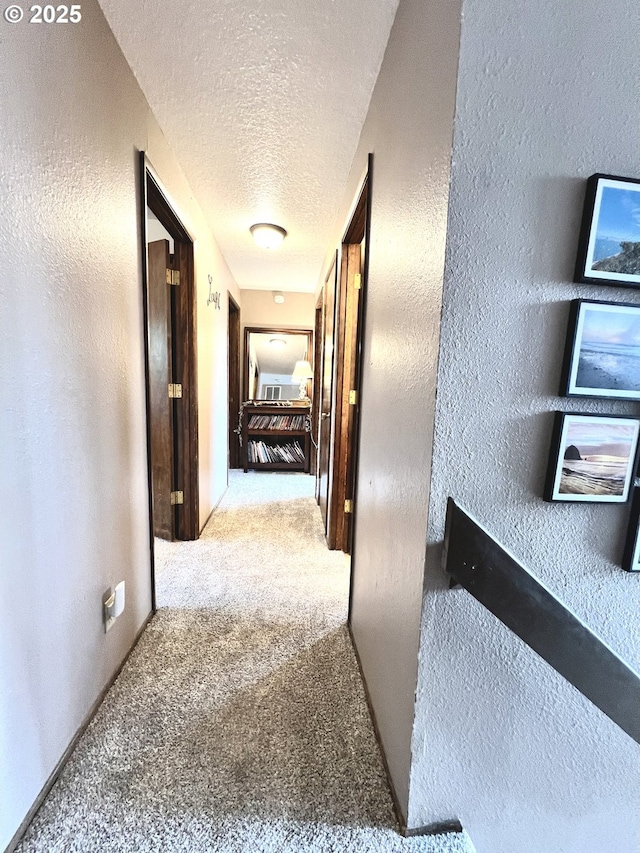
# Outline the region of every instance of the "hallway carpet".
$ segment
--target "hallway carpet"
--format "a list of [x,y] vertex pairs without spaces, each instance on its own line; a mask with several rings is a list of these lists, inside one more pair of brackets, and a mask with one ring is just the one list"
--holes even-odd
[[312,495],[313,479],[302,474],[233,473],[227,494],[197,543],[157,543],[158,611],[18,848],[23,853],[85,852],[152,853],[186,851],[317,853],[348,851],[466,853],[474,849],[462,834],[405,839],[397,834],[391,799],[346,626],[349,568],[344,555],[326,550],[319,512]]

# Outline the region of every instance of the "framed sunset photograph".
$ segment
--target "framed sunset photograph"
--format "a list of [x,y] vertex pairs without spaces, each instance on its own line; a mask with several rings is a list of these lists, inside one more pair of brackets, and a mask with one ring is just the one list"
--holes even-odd
[[640,419],[605,415],[556,412],[544,494],[544,500],[555,502],[626,503],[634,476],[640,426]]
[[578,249],[574,281],[580,283],[594,283],[634,287],[640,287],[640,182],[634,179],[610,175],[596,174],[588,178]]
[[634,572],[640,571],[640,487],[635,487],[633,494],[629,523],[622,563],[622,567],[627,571]]
[[600,397],[612,399],[640,400],[640,305],[583,300],[573,300],[571,304],[561,379],[560,394],[564,396]]

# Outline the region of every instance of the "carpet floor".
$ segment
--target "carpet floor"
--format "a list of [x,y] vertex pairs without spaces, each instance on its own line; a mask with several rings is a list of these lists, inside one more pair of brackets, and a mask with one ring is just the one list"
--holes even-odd
[[156,543],[158,610],[17,849],[22,853],[61,853],[111,851],[119,853],[195,851],[299,853],[420,851],[424,853],[469,853],[473,848],[464,833],[405,839],[398,834],[391,799],[350,640],[345,625],[349,579],[349,563],[341,553],[327,551],[311,478],[301,474],[232,473],[230,488],[197,543]]

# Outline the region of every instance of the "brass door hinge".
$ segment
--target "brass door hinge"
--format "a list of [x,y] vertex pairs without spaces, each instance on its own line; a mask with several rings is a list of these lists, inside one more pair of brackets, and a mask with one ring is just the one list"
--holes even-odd
[[168,396],[173,399],[182,398],[182,384],[168,384]]
[[171,505],[180,505],[184,504],[184,495],[183,491],[172,491],[170,497]]
[[166,284],[171,285],[178,286],[180,283],[180,274],[179,270],[166,269]]
[[358,394],[357,390],[350,390],[349,393],[349,404],[352,405],[357,405],[358,399]]
[[345,499],[344,507],[344,511],[347,515],[353,512],[353,501],[350,499],[346,500]]
[[355,274],[354,277],[354,285],[355,289],[359,289],[358,290],[362,288],[362,275],[360,274]]

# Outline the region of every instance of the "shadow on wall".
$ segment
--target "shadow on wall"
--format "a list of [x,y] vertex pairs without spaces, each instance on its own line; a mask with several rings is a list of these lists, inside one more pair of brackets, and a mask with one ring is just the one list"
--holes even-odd
[[[531,280],[543,286],[551,282],[567,285],[573,278],[585,191],[585,181],[583,177],[549,178],[538,178],[533,189],[534,210],[532,228],[532,235],[542,235],[548,233],[559,235],[561,239],[547,240],[542,251],[538,245],[535,253],[533,243],[530,248],[531,256]],[[572,235],[570,239],[565,235]]]

